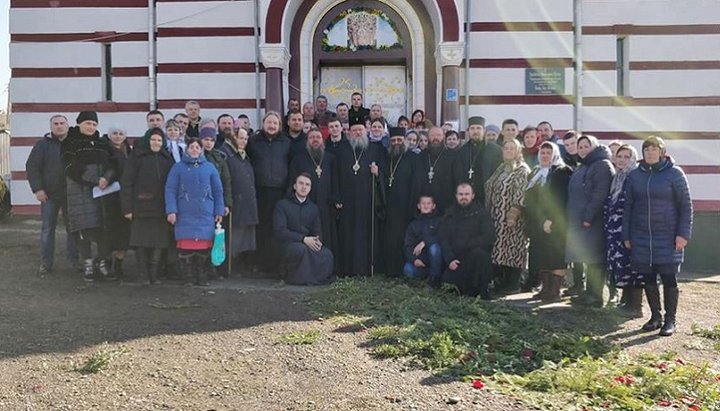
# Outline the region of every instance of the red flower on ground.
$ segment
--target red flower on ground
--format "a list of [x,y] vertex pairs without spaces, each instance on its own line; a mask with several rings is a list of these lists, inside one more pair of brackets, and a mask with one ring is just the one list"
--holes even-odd
[[485,385],[481,380],[477,379],[475,380],[473,380],[472,383],[473,388],[477,389],[481,389],[485,387]]
[[669,407],[673,404],[670,401],[666,400],[662,400],[658,402],[657,405],[663,407]]
[[634,379],[632,375],[627,375],[625,376],[618,376],[613,378],[614,381],[620,384],[630,386],[634,383]]
[[664,372],[668,370],[668,364],[665,362],[663,362],[659,364],[658,367],[661,371],[662,372]]
[[534,351],[532,349],[528,348],[527,348],[523,350],[522,356],[525,361],[530,361],[534,355]]
[[699,411],[702,409],[696,404],[694,404],[690,406],[687,408],[691,411]]
[[681,365],[685,365],[685,362],[680,358],[678,358],[674,361],[677,363]]

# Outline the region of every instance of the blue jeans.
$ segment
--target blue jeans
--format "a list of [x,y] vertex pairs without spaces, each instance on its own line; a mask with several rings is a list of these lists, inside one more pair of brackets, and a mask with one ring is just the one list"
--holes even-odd
[[66,212],[67,208],[65,203],[54,199],[49,199],[41,204],[42,229],[40,238],[41,246],[41,264],[49,269],[52,268],[54,262],[55,242],[55,233],[58,221],[58,214],[62,209],[64,223],[67,235],[66,250],[66,259],[72,263],[78,262],[78,250],[74,233],[68,233]]
[[424,263],[426,267],[414,267],[414,261],[406,262],[403,268],[403,272],[406,277],[418,278],[422,278],[428,275],[434,279],[440,278],[442,274],[442,257],[440,245],[436,243],[425,247],[418,258]]

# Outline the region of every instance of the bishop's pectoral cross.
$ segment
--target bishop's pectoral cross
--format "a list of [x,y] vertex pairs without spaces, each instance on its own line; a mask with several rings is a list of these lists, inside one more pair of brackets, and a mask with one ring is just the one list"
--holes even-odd
[[471,166],[468,172],[468,179],[471,180],[472,180],[474,173],[475,173],[473,168]]
[[392,187],[394,179],[394,176],[390,176],[389,179],[389,185],[387,186]]
[[428,182],[431,184],[433,180],[434,174],[434,167],[431,166],[428,173]]

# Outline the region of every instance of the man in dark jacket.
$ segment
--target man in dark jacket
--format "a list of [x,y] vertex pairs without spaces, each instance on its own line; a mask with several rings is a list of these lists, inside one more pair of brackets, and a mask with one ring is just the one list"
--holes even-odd
[[310,176],[303,172],[295,180],[292,193],[289,198],[282,199],[276,204],[273,217],[274,234],[280,245],[282,257],[282,267],[286,274],[285,280],[288,284],[305,285],[312,285],[327,284],[333,281],[333,254],[323,243],[321,236],[322,231],[319,208],[308,198],[312,184]]
[[214,128],[207,127],[200,130],[200,136],[204,152],[206,159],[214,165],[220,175],[223,188],[223,196],[225,207],[225,215],[227,215],[232,204],[231,181],[230,171],[226,162],[227,154],[215,148],[217,132]]
[[429,274],[429,283],[435,288],[439,287],[442,273],[442,257],[439,234],[440,218],[435,211],[435,203],[433,198],[427,195],[423,195],[419,198],[417,206],[420,213],[407,227],[404,242],[404,248],[405,264],[403,270],[404,275],[408,277],[420,277]]
[[287,119],[287,130],[286,134],[291,142],[290,158],[292,159],[296,154],[306,151],[307,136],[303,130],[304,123],[303,120],[303,114],[298,111],[293,111],[288,114]]
[[40,277],[52,271],[54,261],[55,233],[59,211],[62,210],[67,236],[66,258],[75,268],[79,268],[78,253],[74,235],[67,230],[67,204],[64,165],[62,161],[61,143],[67,136],[69,127],[67,118],[62,115],[55,115],[50,118],[51,131],[35,144],[26,162],[26,171],[30,186],[37,199],[41,204],[42,227],[41,236],[41,262],[37,272]]
[[483,206],[474,201],[475,196],[471,185],[467,183],[460,183],[456,190],[456,203],[447,210],[440,227],[440,239],[443,258],[447,265],[442,277],[442,281],[457,286],[461,294],[475,297],[479,294],[482,299],[486,300],[490,299],[488,286],[492,273],[491,250],[496,238],[495,229],[490,215]]

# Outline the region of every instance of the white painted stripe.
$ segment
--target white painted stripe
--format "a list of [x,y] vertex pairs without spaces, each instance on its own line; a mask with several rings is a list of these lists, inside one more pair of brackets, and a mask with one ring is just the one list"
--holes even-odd
[[148,49],[147,42],[116,42],[111,45],[112,55],[112,60],[113,67],[147,67],[148,63]]
[[675,107],[671,106],[655,107],[591,107],[585,106],[583,112],[584,129],[591,130],[625,131],[668,130],[707,131],[715,132],[720,129],[720,118],[717,106],[691,106]]
[[19,180],[15,181],[10,181],[11,195],[13,205],[30,205],[39,204],[35,196],[30,188],[29,182],[26,180]]
[[[157,78],[158,90],[158,99],[232,99],[255,98],[255,73],[199,73],[197,74],[158,74]],[[261,84],[265,84],[264,72],[260,77]],[[265,87],[261,87],[261,98],[264,98]]]
[[[522,68],[470,68],[469,94],[483,96],[512,95],[525,95],[525,83],[526,69]],[[584,96],[589,97],[607,97],[616,95],[616,75],[614,71],[587,71],[584,77]],[[564,72],[565,76],[565,87],[564,94],[569,95],[573,93],[574,72],[572,68],[566,68]],[[461,73],[461,90],[464,90],[464,75]]]
[[549,121],[555,128],[559,130],[571,128],[573,109],[572,105],[525,105],[521,106],[513,105],[471,105],[469,108],[469,116],[482,116],[486,118],[486,124],[493,124],[499,127],[504,119],[512,118],[517,120],[521,128],[528,124],[535,125],[541,121]]
[[162,27],[253,27],[253,1],[209,1],[195,2],[182,2],[157,3],[157,22]]
[[720,19],[720,7],[718,7],[717,0],[699,0],[676,2],[677,1],[655,0],[634,1],[630,0],[592,0],[583,2],[583,17],[585,25],[604,25],[625,24],[648,25],[707,24],[716,24]]
[[583,43],[583,59],[586,61],[611,61],[615,63],[617,51],[617,37],[614,35],[584,35],[582,39]]
[[519,22],[527,21],[531,22],[540,21],[572,21],[573,15],[572,3],[564,0],[544,0],[540,1],[514,0],[503,0],[501,1],[484,1],[482,2],[474,1],[471,7],[471,21],[476,22],[518,21]]
[[65,102],[88,103],[94,103],[102,100],[102,81],[101,77],[79,77],[75,78],[12,78],[10,85],[10,98],[13,103],[27,103]]
[[182,63],[229,62],[233,63],[240,62],[255,62],[255,43],[253,37],[241,36],[234,36],[230,37],[199,37],[195,38],[181,37],[157,38],[158,63]]
[[100,44],[92,43],[71,42],[73,43],[10,43],[10,67],[15,68],[43,68],[66,67],[100,67],[102,63],[101,58],[102,53]]
[[[663,71],[636,70],[630,72],[629,86],[630,84],[630,94],[634,97],[673,97],[696,96],[720,96],[720,70],[691,70]],[[717,42],[720,43],[720,37]]]
[[[635,35],[630,37],[629,45],[630,49],[630,57],[631,61],[662,61],[703,60],[720,60],[720,33],[713,35],[675,35],[649,36]],[[715,9],[720,9],[720,7],[716,2]],[[713,23],[718,24],[719,19]]]
[[470,45],[469,50],[470,58],[571,58],[573,54],[573,38],[571,32],[471,32],[470,37]]
[[[667,151],[673,158],[677,164],[692,166],[720,166],[720,156],[717,155],[720,153],[720,140],[673,140],[665,139],[667,147]],[[625,142],[632,145],[641,153],[642,140],[630,140]],[[715,185],[720,186],[717,182]]]
[[118,102],[143,102],[149,100],[148,81],[148,77],[116,77],[112,79],[113,89],[113,101]]
[[18,147],[10,146],[10,171],[23,171],[26,169],[25,166],[27,159],[33,147],[29,147],[21,146],[23,147]]
[[47,33],[105,32],[109,31],[124,32],[147,32],[147,8],[61,8],[11,8],[9,21],[10,25],[10,33],[16,34]]

